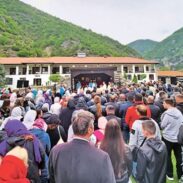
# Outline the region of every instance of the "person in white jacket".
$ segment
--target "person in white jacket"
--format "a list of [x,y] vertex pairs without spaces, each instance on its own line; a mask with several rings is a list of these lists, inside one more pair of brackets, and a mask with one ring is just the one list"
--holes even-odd
[[51,105],[50,112],[59,116],[61,108],[60,99],[59,97],[55,97],[54,100],[54,104]]

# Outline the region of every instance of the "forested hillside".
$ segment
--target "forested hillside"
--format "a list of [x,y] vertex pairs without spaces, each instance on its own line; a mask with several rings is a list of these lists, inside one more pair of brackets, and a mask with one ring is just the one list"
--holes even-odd
[[39,56],[75,56],[79,52],[85,52],[89,56],[140,56],[137,52],[127,46],[121,45],[119,42],[115,41],[108,37],[97,34],[93,32],[67,22],[60,19],[47,14],[28,5],[23,3],[18,0],[0,0],[0,56],[15,56],[26,57]]

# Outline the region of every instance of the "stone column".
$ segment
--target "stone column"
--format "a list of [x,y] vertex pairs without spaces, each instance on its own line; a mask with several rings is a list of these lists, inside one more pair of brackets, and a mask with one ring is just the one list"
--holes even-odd
[[144,73],[148,72],[146,70],[146,65],[144,65]]
[[135,65],[133,63],[132,68],[132,73],[135,74]]
[[121,65],[121,73],[124,73],[124,65]]
[[60,75],[63,74],[63,68],[61,64],[59,67],[59,71]]
[[52,74],[51,73],[51,67],[49,63],[48,68],[48,75]]
[[19,66],[17,64],[16,69],[16,75],[19,75]]
[[27,63],[26,75],[29,75],[29,65]]

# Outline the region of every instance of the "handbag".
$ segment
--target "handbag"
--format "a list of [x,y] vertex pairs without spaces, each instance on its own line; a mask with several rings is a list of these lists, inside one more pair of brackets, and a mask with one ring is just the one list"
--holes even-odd
[[59,124],[57,128],[59,136],[59,141],[58,139],[57,145],[60,144],[64,143],[64,142],[61,135],[60,130]]

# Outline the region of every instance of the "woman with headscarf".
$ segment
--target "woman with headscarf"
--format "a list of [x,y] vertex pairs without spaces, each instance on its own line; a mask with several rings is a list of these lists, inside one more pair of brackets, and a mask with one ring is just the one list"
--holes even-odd
[[5,127],[6,123],[10,120],[16,119],[21,121],[23,117],[23,112],[21,108],[20,107],[17,107],[13,108],[13,109],[11,113],[11,116],[10,116],[4,120],[0,127],[0,131],[1,130]]
[[48,127],[47,132],[49,135],[51,143],[51,148],[52,148],[57,144],[60,139],[61,137],[65,143],[67,140],[67,136],[66,136],[64,128],[60,125],[58,124],[60,124],[60,120],[58,116],[56,114],[52,114],[48,120],[47,123]]
[[51,94],[47,91],[48,92],[44,93],[44,95],[43,95],[45,100],[44,103],[48,103],[49,105],[49,110],[52,104],[52,101],[50,95]]
[[36,110],[37,114],[35,122],[34,122],[31,130],[29,131],[33,134],[40,140],[43,146],[46,153],[45,154],[45,168],[41,170],[41,182],[46,183],[48,183],[48,158],[51,147],[51,144],[49,136],[46,132],[47,128],[47,124],[45,122],[42,118],[42,111],[40,110]]
[[29,159],[28,164],[28,171],[27,178],[32,181],[38,183],[40,183],[39,170],[40,169],[44,168],[44,163],[45,165],[44,159],[44,155],[45,153],[43,147],[41,143],[37,138],[37,137],[32,134],[26,128],[19,120],[11,120],[9,121],[8,121],[4,128],[4,129],[7,133],[8,138],[7,138],[3,141],[0,144],[0,156],[4,157],[8,151],[12,149],[14,147],[19,146],[23,147],[27,150]]
[[54,104],[52,104],[50,108],[50,112],[53,114],[59,115],[61,108],[60,102],[60,98],[59,97],[55,97],[54,100]]
[[34,122],[36,118],[37,114],[35,110],[30,110],[25,114],[24,118],[23,123],[28,130],[30,130],[31,129]]
[[7,153],[5,157],[3,159],[1,164],[0,165],[0,182],[3,183],[30,183],[30,181],[26,178],[28,165],[28,154],[26,149],[21,147],[17,146]]

